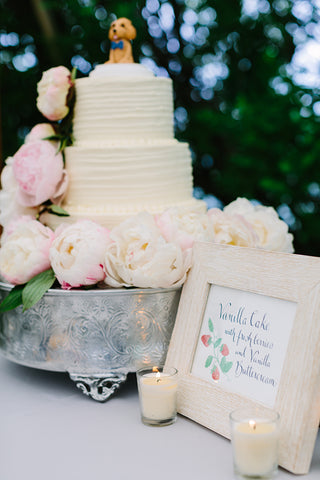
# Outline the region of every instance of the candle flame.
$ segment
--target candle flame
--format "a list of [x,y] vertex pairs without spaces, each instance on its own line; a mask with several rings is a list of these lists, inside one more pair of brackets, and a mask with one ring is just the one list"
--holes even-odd
[[250,420],[249,423],[250,427],[254,430],[256,429],[256,422],[254,420]]
[[155,367],[155,365],[152,369],[153,372],[156,373],[156,381],[158,384],[161,380],[161,378],[159,377],[161,377],[158,367]]

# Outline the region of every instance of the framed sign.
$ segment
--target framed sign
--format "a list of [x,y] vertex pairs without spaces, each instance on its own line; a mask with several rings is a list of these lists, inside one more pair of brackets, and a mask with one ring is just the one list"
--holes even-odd
[[238,407],[260,405],[280,412],[281,423],[279,464],[291,472],[298,474],[308,473],[320,421],[320,258],[207,243],[195,243],[193,267],[183,288],[179,308],[166,362],[179,370],[179,381],[178,412],[230,439],[229,414]]

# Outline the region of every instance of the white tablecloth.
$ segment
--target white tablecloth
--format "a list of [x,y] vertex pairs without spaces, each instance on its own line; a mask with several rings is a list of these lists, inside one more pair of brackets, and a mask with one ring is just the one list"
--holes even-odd
[[[98,403],[82,394],[75,386],[67,374],[41,371],[17,365],[0,356],[0,480],[91,480],[95,479],[118,480],[126,479],[153,480],[174,479],[229,480],[233,479],[231,444],[228,440],[180,415],[175,425],[160,428],[150,427],[141,424],[135,377],[132,373],[118,393],[105,403]],[[320,437],[319,433],[309,474],[301,478],[311,480],[320,480]],[[298,477],[280,469],[277,479],[282,480],[298,479]]]

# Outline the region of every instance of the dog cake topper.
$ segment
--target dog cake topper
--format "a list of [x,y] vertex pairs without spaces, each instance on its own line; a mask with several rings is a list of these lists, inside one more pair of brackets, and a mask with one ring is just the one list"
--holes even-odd
[[109,55],[109,59],[106,63],[135,63],[132,55],[132,49],[131,42],[136,36],[136,30],[132,23],[129,19],[123,17],[113,21],[110,27],[108,37],[111,42],[110,52]]

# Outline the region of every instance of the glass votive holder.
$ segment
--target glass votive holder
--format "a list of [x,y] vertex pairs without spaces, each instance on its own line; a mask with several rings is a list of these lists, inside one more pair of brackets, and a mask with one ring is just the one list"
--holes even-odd
[[163,426],[172,424],[176,421],[177,409],[178,370],[172,367],[157,366],[159,367],[146,367],[142,368],[137,371],[137,380],[141,415],[141,419],[144,424],[154,426]]
[[278,470],[278,451],[279,429],[279,413],[262,407],[250,408],[243,407],[233,411],[230,415],[231,437],[233,456],[234,472],[237,477],[243,479],[253,478],[268,479],[274,477]]

